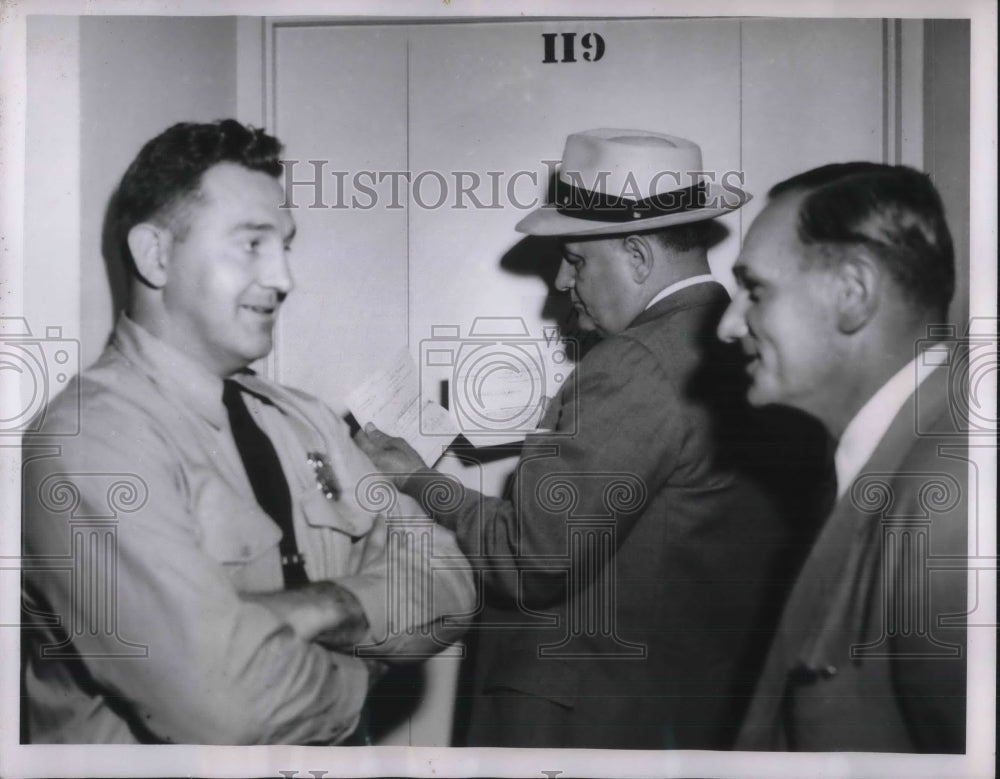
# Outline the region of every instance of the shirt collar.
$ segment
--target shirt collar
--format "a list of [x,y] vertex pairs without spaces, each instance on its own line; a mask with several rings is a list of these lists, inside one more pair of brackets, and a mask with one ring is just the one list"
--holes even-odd
[[670,295],[693,285],[710,282],[715,282],[714,276],[707,274],[702,274],[683,279],[667,286],[654,296],[646,306],[644,310],[647,310],[657,303]]
[[923,355],[919,356],[905,365],[893,376],[864,404],[847,425],[838,443],[834,456],[834,462],[837,480],[837,500],[842,497],[873,453],[899,411],[920,385],[941,362],[922,359]]
[[221,429],[226,425],[227,416],[222,401],[222,379],[206,370],[181,352],[155,336],[122,313],[119,318],[112,342],[123,355],[156,384],[167,388],[168,394],[189,405],[215,427]]

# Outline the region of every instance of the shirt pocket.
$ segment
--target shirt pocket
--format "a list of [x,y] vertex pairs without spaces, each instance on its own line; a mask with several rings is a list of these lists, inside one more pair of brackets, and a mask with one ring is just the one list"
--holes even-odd
[[197,487],[194,493],[194,513],[201,537],[201,544],[204,551],[221,564],[241,590],[280,588],[282,584],[278,548],[282,533],[276,522],[254,501],[250,500],[216,477],[208,478]]
[[319,490],[313,488],[305,490],[300,496],[300,504],[307,524],[312,527],[327,528],[349,536],[353,540],[357,540],[369,534],[372,528],[376,515],[363,509],[352,502],[346,494],[337,500],[329,499]]

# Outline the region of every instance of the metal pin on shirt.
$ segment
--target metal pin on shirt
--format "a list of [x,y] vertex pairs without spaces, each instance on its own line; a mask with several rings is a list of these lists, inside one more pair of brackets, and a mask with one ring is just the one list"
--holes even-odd
[[307,461],[314,471],[317,487],[328,500],[339,500],[342,491],[327,457],[320,452],[307,452]]

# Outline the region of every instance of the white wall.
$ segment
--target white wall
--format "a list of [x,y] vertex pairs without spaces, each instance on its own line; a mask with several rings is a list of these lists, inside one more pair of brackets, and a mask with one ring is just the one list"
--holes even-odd
[[[730,235],[710,253],[713,270],[727,285],[743,232],[765,201],[766,190],[783,177],[826,162],[885,159],[887,80],[882,20],[701,20],[693,19],[428,25],[390,25],[273,22],[265,36],[267,118],[296,163],[295,181],[312,181],[315,170],[308,160],[322,163],[322,194],[306,183],[292,190],[299,230],[293,262],[299,286],[284,307],[277,349],[277,377],[332,401],[341,398],[405,344],[419,365],[426,394],[435,398],[439,381],[455,379],[452,370],[424,365],[422,343],[430,339],[435,325],[455,325],[465,338],[477,317],[522,319],[530,336],[540,339],[546,326],[557,325],[559,312],[543,279],[531,270],[546,249],[513,231],[527,211],[513,202],[505,186],[517,171],[536,174],[535,182],[523,177],[515,192],[518,200],[546,199],[546,160],[559,160],[567,133],[605,126],[653,129],[694,139],[701,145],[706,171],[746,171],[746,188],[758,197],[743,211],[722,218]],[[542,63],[543,34],[600,33],[607,47],[600,62]],[[339,208],[334,171],[345,175],[344,200],[358,193],[352,184],[355,173],[411,170],[413,187],[402,186],[397,200],[390,182],[375,186],[379,197],[371,209]],[[469,464],[448,455],[440,467],[472,487],[498,494],[515,462],[512,458]],[[502,172],[498,208],[478,208],[456,198],[455,175],[465,171],[489,182],[489,171]],[[404,727],[387,734],[384,744],[422,743]],[[493,203],[489,186],[477,188],[481,200]],[[433,727],[423,735],[440,744],[441,730]],[[437,206],[440,181],[444,180],[448,196]]]
[[236,18],[106,17],[84,17],[79,20],[79,123],[69,123],[79,134],[80,209],[79,214],[81,340],[84,365],[98,356],[112,327],[124,293],[124,273],[120,267],[107,268],[101,252],[102,221],[109,198],[128,165],[145,142],[170,125],[180,121],[208,121],[236,114]]
[[[713,268],[724,277],[744,232],[770,184],[793,172],[832,160],[888,158],[897,128],[886,125],[886,107],[901,94],[923,96],[927,110],[900,112],[909,149],[921,146],[926,117],[928,164],[942,186],[960,247],[967,230],[968,126],[962,124],[961,90],[967,90],[967,32],[933,22],[922,69],[903,50],[899,78],[886,70],[887,46],[898,45],[881,20],[625,21],[380,26],[323,24],[288,26],[235,18],[31,17],[29,29],[24,308],[33,327],[62,326],[65,337],[80,338],[83,365],[98,355],[113,324],[114,305],[100,245],[102,213],[114,186],[141,144],[173,122],[234,116],[275,130],[295,159],[325,159],[333,169],[517,171],[559,156],[567,132],[600,125],[655,128],[698,139],[711,169],[743,169],[756,199],[740,214],[725,218],[732,235],[712,254]],[[476,315],[524,316],[533,328],[544,324],[546,287],[539,278],[503,267],[503,257],[521,240],[512,227],[523,213],[508,207],[480,211],[418,208],[368,211],[300,208],[295,215],[300,227],[293,260],[298,283],[280,325],[276,376],[334,400],[400,345],[408,344],[414,357],[435,322],[469,326]],[[427,708],[393,735],[395,743],[439,743],[447,735],[454,668],[446,662],[432,667]],[[601,64],[540,65],[540,33],[600,30],[609,44]],[[497,490],[510,462],[491,465],[489,487]],[[960,276],[968,278],[967,248],[959,253]],[[311,169],[300,163],[296,176],[304,179]]]
[[[428,367],[421,351],[437,325],[453,325],[464,338],[478,317],[522,319],[530,337],[541,342],[546,328],[558,324],[565,296],[552,294],[537,269],[553,250],[513,230],[528,210],[518,204],[547,195],[547,161],[558,161],[568,133],[601,125],[654,129],[694,139],[702,146],[704,167],[721,177],[726,171],[745,171],[747,189],[757,197],[741,211],[719,219],[730,233],[709,255],[714,272],[727,286],[742,234],[765,201],[768,187],[790,174],[831,161],[883,160],[887,146],[884,117],[889,75],[883,69],[885,24],[880,20],[803,20],[667,19],[398,25],[274,22],[265,36],[268,119],[296,163],[295,181],[309,182],[316,173],[308,161],[321,162],[323,186],[318,209],[315,186],[297,185],[292,193],[300,229],[293,258],[299,286],[284,308],[277,349],[278,377],[335,403],[405,344],[420,368],[426,395],[436,399],[441,381],[455,381],[451,368]],[[377,187],[379,198],[372,209],[339,209],[334,172],[346,176],[345,200],[354,195],[353,176],[366,171],[412,171],[412,186],[402,185],[398,201],[389,181]],[[464,469],[452,458],[444,466],[472,486],[498,492],[513,464],[509,461]],[[576,33],[577,63],[543,63],[543,35]],[[490,172],[500,172],[498,198],[485,182],[476,189],[485,209],[456,194],[455,176],[469,174],[489,183]],[[582,36],[600,33],[606,46],[600,62],[582,59]],[[448,191],[443,203],[435,205],[442,180]],[[559,385],[550,381],[543,394],[554,395]],[[506,185],[520,175],[513,197]]]
[[742,164],[747,174],[748,186],[759,196],[742,211],[744,230],[764,206],[768,188],[794,174],[822,164],[858,160],[883,161],[883,103],[886,86],[883,68],[883,24],[881,20],[838,20],[768,19],[742,22],[742,115],[741,134]]
[[[80,202],[80,92],[79,87],[80,19],[72,17],[30,17],[28,23],[26,118],[25,135],[24,243],[22,290],[23,313],[33,336],[44,339],[48,328],[59,328],[62,339],[80,340],[81,217]],[[37,411],[45,400],[65,385],[55,370],[48,372],[52,384],[36,397],[26,385],[22,390],[25,418]],[[66,374],[75,373],[81,366],[80,348],[72,346]]]

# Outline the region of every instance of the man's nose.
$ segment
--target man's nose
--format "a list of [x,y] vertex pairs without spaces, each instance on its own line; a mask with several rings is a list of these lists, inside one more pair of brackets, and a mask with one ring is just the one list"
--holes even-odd
[[573,268],[564,258],[560,263],[559,269],[554,284],[556,289],[562,292],[566,292],[573,287],[575,279]]
[[742,291],[738,291],[720,320],[717,330],[717,337],[724,342],[731,343],[746,335],[748,331],[746,320],[746,294]]
[[290,269],[287,252],[283,247],[278,247],[270,252],[262,264],[259,281],[262,286],[277,291],[280,295],[285,296],[293,290],[294,284]]

